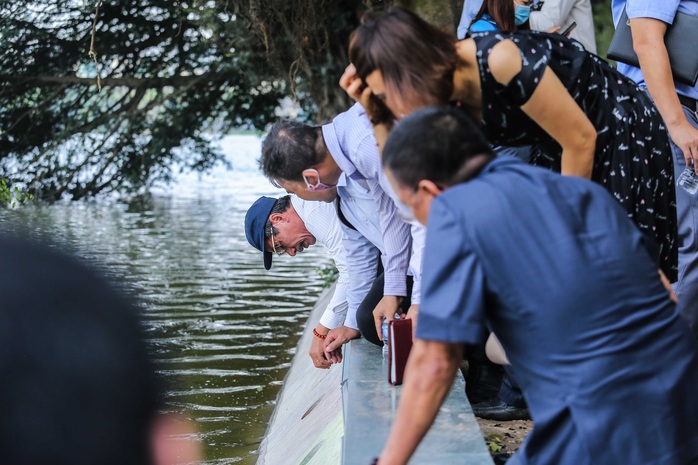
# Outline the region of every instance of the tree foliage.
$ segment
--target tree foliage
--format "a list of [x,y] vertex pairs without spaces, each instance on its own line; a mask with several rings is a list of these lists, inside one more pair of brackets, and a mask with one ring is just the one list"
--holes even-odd
[[346,108],[349,103],[345,94],[337,85],[339,77],[348,63],[347,50],[349,34],[358,24],[361,13],[375,2],[356,0],[250,0],[238,6],[241,13],[247,16],[249,22],[255,24],[257,37],[265,46],[270,62],[274,68],[286,74],[286,81],[290,83],[290,90],[303,106],[320,121],[325,121]]
[[[280,99],[294,90],[310,116],[323,109],[345,107],[347,98],[336,92],[327,92],[319,82],[331,80],[334,88],[345,60],[341,55],[348,32],[356,26],[357,11],[340,9],[360,2],[299,1],[267,11],[259,1],[139,0],[0,0],[0,145],[0,176],[27,186],[27,191],[43,199],[55,199],[67,195],[76,198],[121,188],[139,190],[161,179],[168,179],[173,161],[188,169],[205,170],[222,158],[210,146],[206,133],[222,133],[238,127],[262,128],[272,120]],[[94,24],[94,61],[88,56]],[[298,55],[297,50],[315,50],[315,54]],[[291,4],[306,6],[303,10],[294,9]],[[322,7],[332,9],[334,13],[321,12]]]
[[[10,187],[20,185],[23,191],[42,199],[77,198],[115,190],[141,191],[157,181],[170,179],[173,163],[185,169],[205,170],[222,159],[211,146],[206,134],[222,134],[236,127],[263,128],[274,120],[280,99],[290,95],[301,108],[303,118],[324,122],[351,104],[337,82],[347,62],[347,40],[366,7],[407,6],[443,28],[454,30],[462,7],[461,0],[0,0],[0,178],[6,178]],[[609,0],[593,0],[598,13]],[[95,56],[88,54],[93,43]]]

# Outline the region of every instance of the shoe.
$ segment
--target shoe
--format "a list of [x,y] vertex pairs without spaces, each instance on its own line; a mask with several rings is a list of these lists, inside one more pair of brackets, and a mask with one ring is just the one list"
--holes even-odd
[[480,418],[500,421],[523,420],[530,420],[530,414],[528,409],[514,406],[506,403],[497,397],[495,396],[476,404],[472,405],[474,415]]
[[498,365],[491,364],[490,362],[479,364],[470,364],[469,369],[464,373],[465,385],[465,393],[472,405],[479,403],[497,395],[499,391],[502,381],[502,368]]
[[505,454],[501,454],[493,455],[492,458],[495,465],[504,465],[508,460],[511,456],[509,454],[503,453]]

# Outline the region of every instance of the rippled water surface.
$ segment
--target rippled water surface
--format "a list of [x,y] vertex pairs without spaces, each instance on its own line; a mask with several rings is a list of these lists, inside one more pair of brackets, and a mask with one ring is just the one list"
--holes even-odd
[[179,175],[172,186],[156,190],[149,200],[127,204],[109,200],[42,206],[26,206],[13,211],[0,210],[0,228],[19,230],[22,234],[51,238],[107,271],[114,278],[125,282],[144,300],[148,332],[168,378],[178,382],[167,395],[171,407],[184,408],[197,424],[208,464],[253,464],[276,398],[307,316],[324,285],[315,269],[330,262],[322,247],[312,247],[297,258],[276,258],[270,272],[263,270],[261,254],[248,245],[244,234],[243,221],[246,208],[261,195],[282,195],[258,173],[255,160],[259,154],[259,137],[246,135],[226,137],[221,144],[233,167],[232,172],[220,167],[204,177],[196,174]]

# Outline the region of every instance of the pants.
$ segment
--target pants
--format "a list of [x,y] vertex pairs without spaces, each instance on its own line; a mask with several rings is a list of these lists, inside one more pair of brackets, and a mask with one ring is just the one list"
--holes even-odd
[[521,408],[526,408],[526,403],[522,393],[515,379],[512,367],[507,365],[499,365],[490,361],[485,354],[485,343],[477,345],[466,345],[465,356],[468,362],[468,371],[465,377],[466,384],[465,391],[471,404],[476,404],[495,396],[506,403]]
[[[371,288],[358,308],[356,317],[359,331],[364,338],[375,345],[382,346],[383,344],[376,332],[373,311],[384,295],[383,293],[384,285],[383,273],[381,272],[377,277]],[[407,297],[404,298],[398,307],[405,313],[411,304],[411,294],[413,282],[412,276],[406,276],[407,292]]]
[[[678,280],[673,286],[679,301],[679,306],[681,313],[689,322],[694,332],[698,337],[698,194],[692,196],[681,187],[676,186],[677,219],[679,252],[678,257]],[[685,170],[686,164],[682,150],[671,141],[671,145],[673,157],[675,180]],[[683,110],[688,120],[694,127],[698,128],[698,117],[696,110],[684,106]]]
[[501,400],[510,405],[521,408],[525,408],[527,405],[519,386],[515,379],[511,366],[504,365],[503,368],[505,374],[502,379],[502,383],[499,391],[497,395]]

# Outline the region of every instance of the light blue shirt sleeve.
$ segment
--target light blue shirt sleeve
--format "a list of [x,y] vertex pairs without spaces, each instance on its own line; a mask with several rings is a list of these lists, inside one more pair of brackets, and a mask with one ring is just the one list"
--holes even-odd
[[410,262],[411,242],[410,225],[399,217],[396,206],[390,197],[383,189],[380,178],[385,176],[382,168],[380,156],[376,146],[375,140],[372,135],[362,141],[357,148],[354,159],[354,163],[358,170],[367,180],[378,211],[383,245],[385,253],[383,257],[384,273],[384,295],[406,296],[406,277]]
[[412,253],[410,260],[409,272],[413,277],[413,285],[411,299],[411,305],[421,305],[422,268],[426,235],[426,228],[416,220],[410,221],[410,230],[412,238]]
[[[379,177],[383,175],[381,163],[373,132],[373,127],[363,107],[357,103],[348,110],[334,118],[331,124],[322,126],[323,137],[330,153],[347,178],[358,183],[365,183],[376,208],[381,237],[379,246],[383,254],[384,278],[384,295],[406,296],[406,277],[409,265],[411,242],[409,228],[397,215],[397,211],[393,202],[380,186]],[[354,224],[361,232],[361,226]],[[373,240],[374,245],[379,245]]]
[[[612,0],[612,10],[614,25],[617,27],[619,19],[625,7],[629,18],[651,18],[663,21],[668,24],[672,24],[678,11],[694,16],[698,16],[698,0]],[[640,68],[618,62],[617,67],[618,71],[634,81],[642,87],[646,87],[644,77]],[[698,99],[698,83],[692,87],[690,85],[674,81],[677,93]]]
[[457,38],[460,40],[464,39],[468,31],[470,25],[472,21],[477,14],[482,5],[482,0],[465,0],[464,3],[461,18],[459,24],[457,28]]
[[358,329],[356,314],[359,306],[367,294],[377,277],[378,263],[380,252],[368,239],[358,232],[342,224],[341,228],[343,235],[343,243],[347,259],[346,264],[348,272],[349,284],[347,292],[347,301],[348,307],[344,325],[353,329]]
[[630,0],[626,2],[626,8],[629,18],[650,18],[657,19],[669,24],[673,23],[673,21],[679,6],[680,0]]
[[384,171],[381,170],[379,174],[379,183],[385,193],[391,198],[396,209],[396,215],[404,221],[409,223],[412,245],[412,249],[410,257],[408,272],[413,278],[413,283],[411,299],[411,304],[419,304],[421,300],[421,278],[423,251],[425,243],[425,227],[415,219],[410,208],[401,202],[394,191],[387,178]]
[[486,332],[485,311],[486,279],[485,273],[476,254],[469,246],[465,232],[448,205],[436,198],[432,203],[428,221],[423,270],[422,297],[416,335],[420,339],[454,343],[458,342],[474,344],[483,342],[483,336]]

